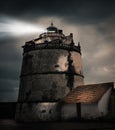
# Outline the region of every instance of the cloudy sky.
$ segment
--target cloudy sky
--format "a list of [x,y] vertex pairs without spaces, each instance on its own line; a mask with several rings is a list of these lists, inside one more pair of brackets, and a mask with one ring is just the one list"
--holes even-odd
[[66,35],[70,33],[74,33],[74,40],[77,44],[78,40],[81,44],[83,64],[84,73],[85,79],[85,83],[87,84],[91,83],[110,82],[112,81],[115,82],[115,1],[113,0],[53,0],[31,0],[33,1],[27,0],[2,0],[0,3],[0,101],[15,101],[17,100],[19,85],[19,78],[21,66],[22,50],[21,46],[27,41],[38,37],[38,36],[46,27],[50,25],[51,21],[53,21],[55,26],[63,30]]

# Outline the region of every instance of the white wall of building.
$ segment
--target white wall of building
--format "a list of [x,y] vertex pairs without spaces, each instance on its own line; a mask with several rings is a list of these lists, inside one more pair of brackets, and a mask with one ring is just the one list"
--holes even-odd
[[103,96],[99,102],[98,104],[98,108],[99,110],[100,116],[105,116],[108,112],[109,98],[110,100],[111,90],[113,88],[110,88]]
[[66,120],[69,119],[76,118],[77,117],[76,104],[63,104],[61,110],[61,118]]
[[[87,119],[93,119],[104,116],[107,114],[108,110],[109,99],[110,97],[111,91],[111,87],[102,97],[99,101],[100,102],[94,103],[84,104],[83,102],[81,105],[81,117]],[[77,111],[76,104],[63,104],[62,107],[61,112],[62,116],[61,114],[62,119],[69,119],[76,118],[77,116]]]
[[86,119],[90,119],[99,117],[99,115],[98,104],[96,103],[92,103],[90,104],[81,104],[81,117]]

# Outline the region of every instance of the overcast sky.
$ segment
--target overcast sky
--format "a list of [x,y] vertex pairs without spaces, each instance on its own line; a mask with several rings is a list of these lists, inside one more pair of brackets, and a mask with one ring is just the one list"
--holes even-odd
[[[49,26],[52,20],[53,20],[55,26],[63,30],[66,35],[70,33],[74,33],[74,39],[75,43],[80,42],[81,44],[82,53],[83,67],[85,79],[85,83],[87,84],[91,83],[110,82],[112,81],[115,82],[115,1],[109,0],[49,0],[31,0],[33,1],[27,0],[2,0],[0,3],[0,101],[15,101],[17,100],[19,85],[19,78],[21,66],[22,53],[22,49],[21,47],[25,42],[34,38],[37,38],[41,30]],[[25,32],[26,27],[30,26],[34,29],[31,33]]]

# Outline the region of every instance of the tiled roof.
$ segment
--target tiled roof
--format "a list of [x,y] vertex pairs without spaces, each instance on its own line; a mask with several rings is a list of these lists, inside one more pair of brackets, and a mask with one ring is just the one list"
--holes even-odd
[[62,102],[69,103],[95,103],[99,101],[104,94],[108,89],[113,87],[114,85],[114,83],[111,82],[109,83],[92,84],[79,86],[71,91],[68,95],[61,100]]

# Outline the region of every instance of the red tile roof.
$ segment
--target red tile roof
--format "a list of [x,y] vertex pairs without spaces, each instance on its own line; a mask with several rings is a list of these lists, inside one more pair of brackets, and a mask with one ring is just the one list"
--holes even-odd
[[91,103],[98,102],[104,94],[108,89],[113,87],[114,85],[114,83],[112,82],[108,83],[92,84],[79,86],[71,91],[68,95],[61,100],[62,102],[69,103]]

